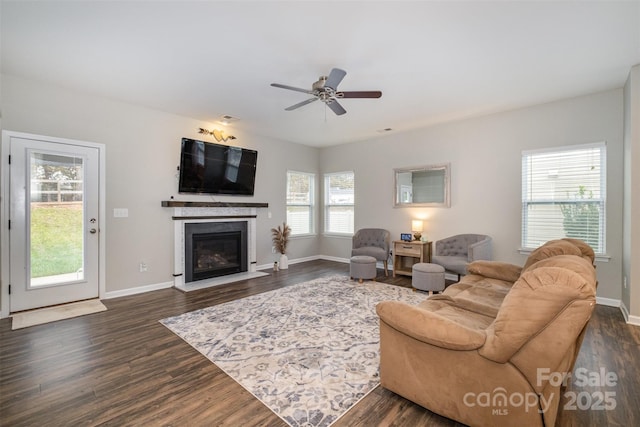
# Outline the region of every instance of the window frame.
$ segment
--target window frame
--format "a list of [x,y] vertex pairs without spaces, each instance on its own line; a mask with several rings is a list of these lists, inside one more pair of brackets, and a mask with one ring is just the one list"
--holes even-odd
[[[342,171],[340,172],[325,173],[323,176],[324,192],[324,208],[323,235],[345,237],[353,236],[355,228],[355,171]],[[345,175],[350,174],[353,181],[353,190],[352,195],[353,199],[353,203],[330,203],[329,197],[330,195],[330,187],[329,182],[331,178],[340,175]],[[346,232],[342,231],[329,230],[330,213],[331,209],[337,207],[350,207],[352,215],[351,231]]]
[[[293,227],[291,233],[291,238],[317,235],[316,234],[316,225],[315,202],[316,173],[291,170],[287,170],[286,177],[285,210],[287,219],[287,223],[290,227],[292,223],[289,217],[289,207],[307,207],[309,215],[309,233],[296,233]],[[304,176],[309,179],[309,203],[290,203],[289,188],[290,176],[293,174]]]
[[[597,260],[607,261],[610,257],[606,254],[607,190],[607,147],[606,142],[596,142],[598,143],[583,144],[522,151],[521,162],[521,186],[521,247],[518,251],[523,254],[528,254],[539,246],[530,245],[526,240],[532,226],[528,220],[529,206],[554,205],[575,205],[588,203],[599,206],[598,227],[598,247],[593,247]],[[565,155],[570,156],[576,152],[597,148],[600,152],[599,165],[600,169],[599,180],[599,197],[587,201],[568,196],[564,198],[542,198],[535,200],[531,200],[531,174],[528,168],[532,156],[541,155],[557,155],[558,159]],[[554,237],[558,239],[566,237],[563,224],[563,233]]]

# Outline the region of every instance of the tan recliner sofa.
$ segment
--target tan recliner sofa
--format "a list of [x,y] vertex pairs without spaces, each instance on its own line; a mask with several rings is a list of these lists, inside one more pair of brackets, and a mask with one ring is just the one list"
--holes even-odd
[[391,301],[380,302],[376,309],[380,319],[380,373],[382,386],[434,412],[472,426],[554,426],[557,415],[562,384],[558,376],[572,370],[590,317],[595,306],[596,282],[593,250],[583,242],[575,239],[563,239],[548,242],[531,253],[523,267],[495,261],[477,261],[468,265],[468,274],[458,283],[450,286],[440,295],[433,296],[417,306]]

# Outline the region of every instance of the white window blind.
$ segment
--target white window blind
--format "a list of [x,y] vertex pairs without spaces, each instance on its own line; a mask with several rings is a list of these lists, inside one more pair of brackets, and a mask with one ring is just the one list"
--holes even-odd
[[534,249],[550,240],[566,237],[582,239],[591,246],[597,254],[605,254],[606,158],[606,143],[598,143],[545,150],[525,151],[522,155],[522,248]]
[[287,213],[287,223],[291,228],[291,235],[296,235],[313,234],[315,230],[314,223],[314,197],[315,175],[310,173],[287,171],[286,209]]
[[353,234],[354,230],[354,205],[355,197],[354,172],[341,172],[339,173],[325,174],[324,179],[325,201],[325,233],[349,234]]

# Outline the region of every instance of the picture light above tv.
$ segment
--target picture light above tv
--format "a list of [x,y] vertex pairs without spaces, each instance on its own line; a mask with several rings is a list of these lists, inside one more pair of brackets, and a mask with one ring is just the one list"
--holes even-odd
[[238,147],[229,146],[186,138],[182,138],[179,172],[179,193],[192,193],[226,195],[253,196],[254,192],[257,157],[257,151]]

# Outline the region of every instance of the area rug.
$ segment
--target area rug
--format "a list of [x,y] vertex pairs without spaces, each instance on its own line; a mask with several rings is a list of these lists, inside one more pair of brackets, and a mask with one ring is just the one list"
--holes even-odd
[[406,288],[368,281],[361,285],[346,277],[326,277],[161,320],[163,324],[214,363],[251,393],[291,426],[329,426],[379,384],[379,320],[375,310],[376,303],[386,300],[403,301],[414,305],[426,300],[425,295]]
[[12,330],[24,328],[36,325],[48,323],[60,320],[82,316],[108,310],[98,299],[93,300],[82,301],[46,308],[33,310],[17,313],[12,315]]

